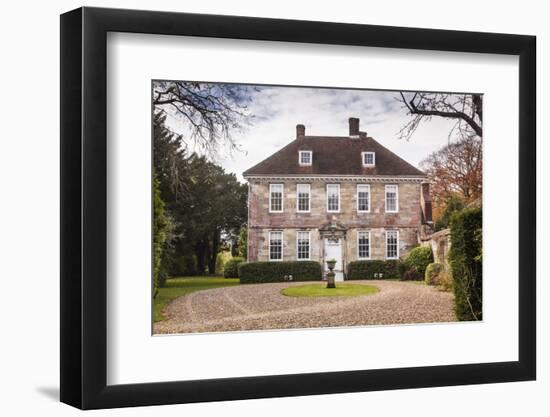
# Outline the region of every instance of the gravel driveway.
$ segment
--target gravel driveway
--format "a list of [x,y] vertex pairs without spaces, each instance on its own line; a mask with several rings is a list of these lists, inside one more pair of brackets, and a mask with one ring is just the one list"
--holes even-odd
[[164,310],[167,320],[154,323],[154,334],[169,333],[211,332],[276,329],[327,327],[408,323],[423,323],[456,321],[453,309],[453,295],[433,287],[411,282],[368,280],[370,281],[352,281],[376,286],[381,291],[373,295],[352,297],[289,297],[281,294],[281,290],[290,286],[307,284],[302,282],[294,283],[252,284],[198,291],[175,299]]

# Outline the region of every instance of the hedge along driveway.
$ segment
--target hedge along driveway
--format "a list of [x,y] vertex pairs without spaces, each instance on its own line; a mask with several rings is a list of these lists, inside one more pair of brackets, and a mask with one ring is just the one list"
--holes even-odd
[[279,262],[254,262],[241,264],[238,268],[241,284],[259,283],[280,282],[284,281],[285,276],[292,275],[294,281],[317,281],[321,279],[322,272],[320,263],[315,261],[283,261]]
[[281,294],[282,290],[291,286],[302,286],[304,282],[288,283],[250,284],[195,292],[176,299],[164,309],[169,319],[154,324],[153,330],[155,334],[166,333],[216,332],[231,331],[371,325],[386,324],[449,322],[456,321],[453,309],[453,295],[433,287],[409,282],[370,280],[352,282],[356,284],[365,284],[377,287],[380,291],[375,294],[353,297],[291,297]]

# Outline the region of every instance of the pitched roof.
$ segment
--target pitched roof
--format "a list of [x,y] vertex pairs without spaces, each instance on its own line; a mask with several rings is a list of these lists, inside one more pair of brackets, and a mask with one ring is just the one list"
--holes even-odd
[[[377,175],[400,176],[425,176],[426,174],[383,146],[372,138],[363,134],[358,137],[340,136],[301,136],[284,147],[280,150],[261,162],[245,171],[242,176],[267,175],[349,175],[366,176]],[[311,166],[301,166],[298,162],[298,154],[300,150],[313,150],[313,160]],[[375,167],[364,167],[361,158],[361,152],[375,152]]]

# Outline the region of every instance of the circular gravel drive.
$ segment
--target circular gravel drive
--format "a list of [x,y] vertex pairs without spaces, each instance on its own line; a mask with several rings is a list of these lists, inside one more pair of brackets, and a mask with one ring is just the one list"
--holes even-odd
[[290,286],[304,285],[304,282],[294,283],[252,284],[198,291],[175,299],[164,310],[167,320],[154,323],[154,334],[278,329],[327,327],[410,323],[452,322],[457,320],[453,311],[453,295],[430,286],[411,282],[369,280],[367,281],[353,281],[354,284],[363,283],[377,287],[381,291],[372,295],[352,297],[291,297],[281,294],[281,290]]

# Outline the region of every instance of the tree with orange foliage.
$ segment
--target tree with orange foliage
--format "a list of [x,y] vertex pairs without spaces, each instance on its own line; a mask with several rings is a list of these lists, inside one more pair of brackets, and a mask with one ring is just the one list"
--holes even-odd
[[420,165],[431,181],[431,191],[434,208],[434,220],[439,216],[449,200],[457,197],[467,205],[480,199],[482,195],[482,142],[480,138],[472,135],[446,145],[437,151],[429,155]]

